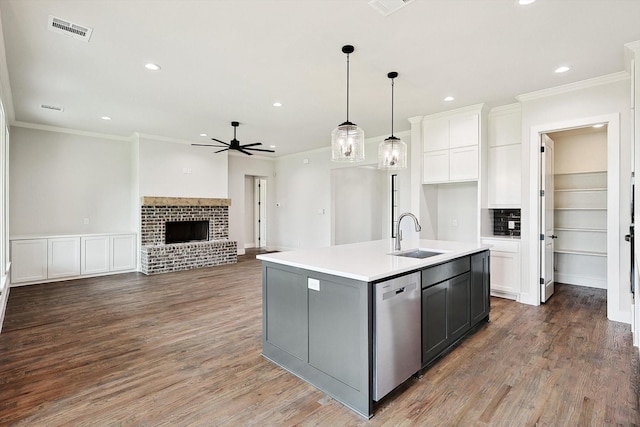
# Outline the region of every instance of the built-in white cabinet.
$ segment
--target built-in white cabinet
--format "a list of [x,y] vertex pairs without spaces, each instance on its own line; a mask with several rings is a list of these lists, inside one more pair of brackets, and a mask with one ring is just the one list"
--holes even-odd
[[520,241],[515,239],[499,238],[482,238],[482,244],[492,245],[490,249],[490,276],[491,294],[494,296],[518,300],[520,292]]
[[51,238],[47,239],[47,279],[54,279],[78,276],[80,273],[80,237],[61,237],[57,238]]
[[492,109],[488,117],[488,171],[487,178],[488,208],[519,208],[521,204],[521,164],[522,160],[521,143],[521,109],[519,104],[513,104]]
[[16,283],[47,280],[48,246],[46,237],[38,239],[18,240],[11,241],[11,257],[12,261],[11,272],[11,282]]
[[97,236],[85,236],[81,238],[81,274],[99,274],[109,272],[110,254],[110,236],[99,235]]
[[15,238],[11,240],[11,284],[29,284],[125,271],[135,271],[137,261],[136,254],[136,234],[117,234],[115,235],[84,235],[45,237],[31,238],[27,237]]
[[554,244],[555,263],[554,280],[563,283],[602,288],[606,288],[607,278],[607,172],[587,172],[583,173],[554,174],[554,233],[557,237]]
[[110,257],[109,270],[113,272],[118,271],[129,271],[136,268],[136,257],[137,237],[133,234],[110,235]]
[[424,117],[422,124],[423,150],[423,184],[470,181],[478,180],[480,159],[479,152],[481,130],[480,129],[480,111],[483,106],[475,106],[461,112],[443,113],[437,115]]

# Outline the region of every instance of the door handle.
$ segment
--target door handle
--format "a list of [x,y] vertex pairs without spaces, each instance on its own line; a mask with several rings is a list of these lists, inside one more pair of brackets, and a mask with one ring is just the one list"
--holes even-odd
[[628,234],[624,236],[625,241],[630,242],[631,240],[631,236],[632,235]]
[[557,239],[559,237],[555,235],[553,235],[549,236],[553,239]]

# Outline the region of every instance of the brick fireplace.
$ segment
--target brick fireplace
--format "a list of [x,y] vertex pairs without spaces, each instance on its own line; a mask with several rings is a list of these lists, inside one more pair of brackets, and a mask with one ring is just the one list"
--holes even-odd
[[[237,262],[237,242],[229,240],[229,232],[228,209],[231,199],[198,198],[143,197],[141,209],[141,271],[145,274],[153,274],[235,263]],[[209,221],[208,240],[178,243],[165,244],[166,223],[177,221]]]

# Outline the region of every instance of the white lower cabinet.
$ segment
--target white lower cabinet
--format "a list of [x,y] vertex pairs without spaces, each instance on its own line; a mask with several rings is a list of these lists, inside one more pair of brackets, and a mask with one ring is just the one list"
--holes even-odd
[[520,242],[512,240],[495,238],[482,238],[482,244],[493,245],[490,249],[490,280],[491,294],[494,296],[518,300],[520,292]]
[[131,270],[136,268],[136,248],[137,244],[136,239],[136,235],[130,234],[124,234],[122,235],[114,235],[110,236],[110,240],[111,254],[109,267],[110,271],[122,271]]
[[11,258],[12,262],[11,269],[11,283],[47,280],[47,238],[40,239],[18,240],[11,241]]
[[82,238],[81,245],[82,249],[81,258],[81,274],[97,274],[109,272],[110,254],[110,240],[109,236],[86,236]]
[[47,239],[48,268],[47,279],[53,279],[77,276],[80,274],[80,237],[63,237]]
[[134,271],[137,265],[136,251],[137,241],[136,234],[118,234],[116,235],[89,235],[45,237],[39,238],[16,238],[11,240],[11,284],[19,284],[38,283],[54,280],[67,279],[125,271]]

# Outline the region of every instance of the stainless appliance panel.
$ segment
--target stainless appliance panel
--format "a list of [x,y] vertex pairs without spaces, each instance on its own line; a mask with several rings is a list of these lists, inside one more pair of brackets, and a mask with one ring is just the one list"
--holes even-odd
[[421,277],[419,271],[387,281],[374,284],[374,377],[373,398],[376,402],[383,397],[418,371],[421,367]]

